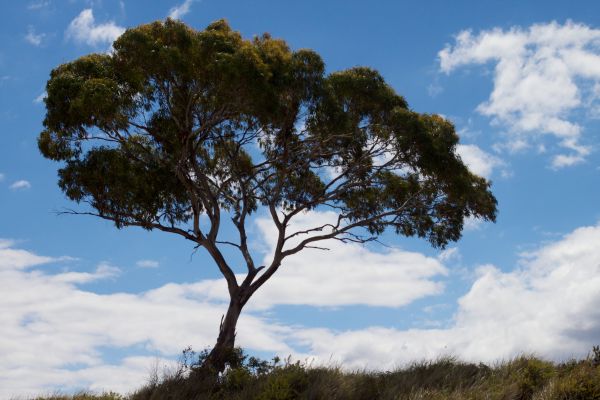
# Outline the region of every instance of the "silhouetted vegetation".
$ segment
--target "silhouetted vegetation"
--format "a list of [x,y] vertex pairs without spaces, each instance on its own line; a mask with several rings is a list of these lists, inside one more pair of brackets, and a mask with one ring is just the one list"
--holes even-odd
[[[60,162],[58,184],[68,198],[87,207],[65,213],[91,215],[113,222],[118,229],[130,226],[174,234],[205,250],[226,280],[230,301],[220,325],[217,339],[208,359],[219,372],[225,369],[227,354],[234,349],[239,314],[257,290],[291,257],[308,248],[323,248],[326,240],[357,243],[370,243],[386,231],[409,237],[422,237],[439,249],[460,238],[465,220],[471,217],[495,222],[497,202],[486,179],[472,173],[457,153],[459,138],[452,123],[438,115],[414,112],[376,70],[364,66],[328,73],[320,55],[309,49],[292,50],[284,41],[267,34],[246,40],[224,20],[214,21],[201,32],[173,19],[128,28],[114,43],[111,53],[87,55],[54,68],[47,83],[46,114],[38,142],[43,157]],[[248,241],[250,220],[262,211],[276,231],[271,259],[260,265]],[[330,221],[315,221],[313,226],[295,226],[300,216],[311,210],[326,210],[337,215]],[[233,249],[245,261],[246,277],[235,270],[225,249]]]
[[524,356],[492,366],[462,362],[452,358],[421,362],[397,370],[384,372],[358,371],[348,372],[339,367],[316,367],[304,363],[276,358],[271,361],[266,361],[245,355],[239,348],[229,356],[229,368],[223,373],[218,375],[206,370],[204,364],[208,351],[197,355],[189,349],[185,350],[178,368],[161,376],[153,374],[146,386],[127,396],[111,393],[98,395],[82,393],[71,396],[40,397],[35,400],[114,400],[245,399],[273,400],[312,399],[368,400],[379,399],[403,399],[410,400],[425,399],[572,400],[587,400],[600,399],[600,348],[595,346],[587,359],[575,360],[557,364],[534,357]]

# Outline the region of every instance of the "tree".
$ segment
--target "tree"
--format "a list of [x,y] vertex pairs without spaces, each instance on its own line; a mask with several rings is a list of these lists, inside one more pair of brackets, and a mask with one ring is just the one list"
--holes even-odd
[[[363,243],[373,240],[389,228],[400,235],[425,237],[436,248],[459,239],[466,216],[495,220],[496,202],[488,181],[471,173],[454,150],[458,140],[452,124],[439,116],[414,112],[374,69],[358,67],[326,75],[321,57],[311,50],[292,51],[285,42],[266,34],[246,41],[223,20],[212,23],[203,31],[195,31],[182,23],[169,19],[129,29],[115,41],[111,54],[91,54],[54,68],[47,84],[45,128],[39,136],[39,148],[45,157],[62,162],[58,184],[69,199],[90,205],[76,214],[90,214],[114,222],[117,228],[133,226],[177,234],[207,251],[226,280],[231,302],[220,326],[218,339],[208,358],[211,365],[222,370],[235,340],[235,329],[241,310],[255,292],[280,268],[286,258],[328,239]],[[247,226],[253,214],[265,212],[278,230],[277,243],[269,264],[258,266],[248,245]],[[338,221],[296,231],[289,224],[302,212],[325,209],[336,211]],[[223,246],[231,246],[244,258],[246,277],[238,280]],[[235,239],[223,238],[229,224],[235,233]]]

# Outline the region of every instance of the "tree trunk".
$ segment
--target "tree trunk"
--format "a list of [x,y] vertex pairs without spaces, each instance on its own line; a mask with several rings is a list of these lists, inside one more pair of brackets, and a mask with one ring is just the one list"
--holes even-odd
[[225,368],[226,364],[233,361],[236,330],[237,322],[243,306],[242,302],[239,298],[239,296],[234,296],[236,297],[231,299],[227,312],[221,322],[219,334],[215,345],[209,354],[206,360],[206,366],[211,369],[221,373]]

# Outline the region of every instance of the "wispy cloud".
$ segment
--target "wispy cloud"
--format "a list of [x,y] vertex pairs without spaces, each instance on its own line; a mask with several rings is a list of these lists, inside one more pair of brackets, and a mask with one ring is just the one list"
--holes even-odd
[[86,272],[65,272],[53,276],[52,279],[56,282],[78,284],[82,284],[104,279],[115,278],[121,274],[121,270],[117,267],[105,262],[101,262],[97,267],[95,271],[90,273]]
[[65,33],[66,38],[74,41],[78,43],[84,43],[91,46],[96,46],[104,44],[111,44],[125,31],[124,27],[119,26],[112,21],[107,22],[100,24],[96,24],[92,9],[85,9],[73,20],[71,22]]
[[[453,45],[447,45],[439,54],[441,72],[449,73],[465,65],[495,63],[495,70],[493,76],[494,88],[488,100],[476,107],[479,113],[493,118],[494,123],[507,127],[512,135],[510,141],[522,148],[543,134],[555,137],[562,148],[566,149],[568,153],[555,155],[551,165],[556,168],[582,163],[591,152],[590,147],[580,144],[583,128],[580,121],[575,121],[571,114],[579,109],[590,112],[597,108],[600,100],[600,91],[594,90],[600,82],[600,30],[585,25],[568,22],[563,25],[553,22],[545,24],[537,24],[525,29],[516,27],[508,30],[496,28],[475,34],[468,30],[458,33]],[[507,148],[515,147],[510,143]]]
[[143,259],[145,260],[140,260],[136,262],[136,266],[140,267],[141,268],[158,268],[159,266],[159,262],[154,260]]
[[9,187],[11,190],[23,190],[31,188],[31,184],[29,181],[25,180],[18,180],[11,184]]
[[172,8],[169,11],[168,17],[172,18],[173,19],[180,19],[184,16],[190,12],[192,4],[198,0],[185,0],[183,3]]
[[47,97],[47,93],[48,92],[44,91],[33,100],[34,103],[38,104],[43,103],[44,99]]
[[27,7],[28,10],[39,10],[47,7],[52,3],[48,0],[40,0],[42,1],[37,1],[30,3]]
[[29,26],[28,31],[28,32],[25,36],[25,40],[29,43],[35,46],[39,46],[41,45],[43,40],[46,35],[45,33],[36,34],[35,30],[33,26]]
[[2,173],[0,173],[0,182],[4,181],[5,177],[6,176]]

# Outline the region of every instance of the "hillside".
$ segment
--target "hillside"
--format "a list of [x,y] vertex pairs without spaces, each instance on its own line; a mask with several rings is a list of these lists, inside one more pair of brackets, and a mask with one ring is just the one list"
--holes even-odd
[[440,399],[557,400],[579,399],[584,400],[600,399],[600,349],[596,346],[587,359],[555,363],[532,357],[521,357],[492,366],[461,362],[447,357],[434,362],[415,363],[405,368],[383,372],[354,371],[346,373],[342,367],[313,367],[301,363],[281,362],[277,358],[270,362],[263,361],[238,353],[237,366],[219,377],[203,377],[197,361],[191,364],[183,361],[177,370],[160,377],[156,375],[152,376],[147,384],[133,394],[123,395],[112,393],[98,394],[82,393],[71,396],[56,395],[36,398],[36,400],[152,400],[175,399],[255,399],[268,400],[319,399],[367,400],[380,399]]

